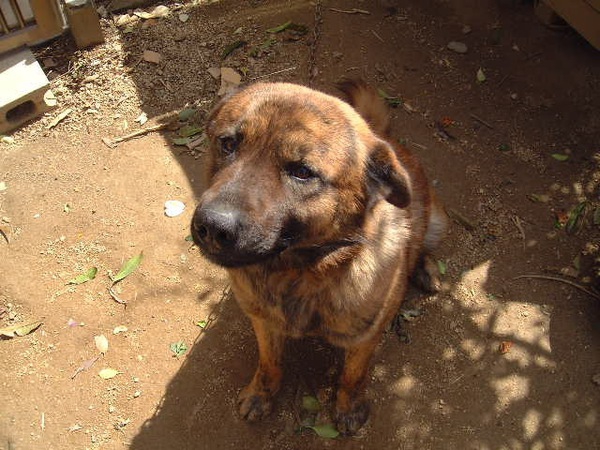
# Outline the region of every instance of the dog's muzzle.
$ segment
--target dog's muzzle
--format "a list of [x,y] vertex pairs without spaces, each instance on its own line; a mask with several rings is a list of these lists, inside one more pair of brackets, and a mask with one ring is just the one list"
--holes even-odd
[[274,242],[262,233],[259,227],[251,222],[244,212],[227,203],[218,201],[213,201],[207,204],[202,204],[197,207],[191,223],[191,232],[194,242],[208,259],[217,264],[227,267],[236,267],[258,263],[281,250],[275,248]]

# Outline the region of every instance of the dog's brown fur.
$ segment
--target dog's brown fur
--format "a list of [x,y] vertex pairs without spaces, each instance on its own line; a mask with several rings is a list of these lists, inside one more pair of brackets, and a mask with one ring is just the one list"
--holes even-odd
[[257,420],[268,414],[282,378],[281,357],[286,337],[319,336],[346,351],[335,404],[338,428],[349,435],[357,431],[367,419],[368,409],[362,395],[368,371],[369,362],[383,332],[402,302],[410,275],[417,271],[417,280],[427,288],[435,289],[434,279],[426,269],[427,254],[440,240],[446,222],[418,160],[407,149],[390,143],[387,110],[377,93],[361,81],[341,83],[340,87],[351,104],[305,87],[281,83],[252,84],[221,102],[209,117],[207,132],[211,143],[209,167],[210,185],[201,198],[192,223],[192,235],[206,257],[228,268],[233,291],[243,311],[250,317],[258,341],[259,365],[251,382],[239,394],[239,411],[247,420]]

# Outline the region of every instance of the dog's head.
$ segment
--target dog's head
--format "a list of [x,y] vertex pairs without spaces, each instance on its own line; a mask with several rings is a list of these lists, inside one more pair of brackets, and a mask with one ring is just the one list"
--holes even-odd
[[371,211],[382,200],[401,208],[409,204],[411,195],[410,180],[389,145],[375,136],[366,123],[349,105],[334,97],[297,85],[282,83],[261,83],[248,86],[222,101],[211,114],[208,121],[209,154],[208,165],[210,184],[202,196],[194,214],[191,228],[194,241],[211,261],[227,267],[236,267],[263,262],[285,252],[306,252],[355,244],[360,241],[364,224]]

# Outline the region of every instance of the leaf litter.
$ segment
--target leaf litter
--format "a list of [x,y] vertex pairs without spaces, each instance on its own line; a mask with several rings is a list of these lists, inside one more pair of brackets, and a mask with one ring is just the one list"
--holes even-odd
[[0,336],[7,337],[5,338],[21,337],[25,336],[33,332],[43,324],[43,321],[38,321],[22,324],[18,324],[8,327],[0,328]]

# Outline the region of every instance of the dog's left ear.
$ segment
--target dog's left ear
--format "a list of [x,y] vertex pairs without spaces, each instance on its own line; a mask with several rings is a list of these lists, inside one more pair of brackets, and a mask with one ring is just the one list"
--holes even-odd
[[368,176],[371,182],[371,186],[375,191],[387,201],[398,208],[405,208],[410,204],[411,198],[411,188],[410,179],[406,170],[400,163],[394,151],[389,144],[384,141],[378,140],[376,144],[371,151],[367,167]]

